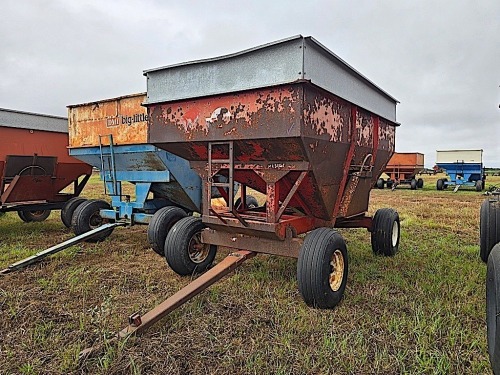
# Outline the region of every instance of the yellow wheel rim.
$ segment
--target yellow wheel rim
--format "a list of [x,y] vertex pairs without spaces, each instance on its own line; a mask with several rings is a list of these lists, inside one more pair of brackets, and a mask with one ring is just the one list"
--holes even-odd
[[344,273],[344,258],[342,252],[337,248],[332,255],[330,262],[330,271],[329,280],[330,288],[335,292],[339,290],[342,284]]

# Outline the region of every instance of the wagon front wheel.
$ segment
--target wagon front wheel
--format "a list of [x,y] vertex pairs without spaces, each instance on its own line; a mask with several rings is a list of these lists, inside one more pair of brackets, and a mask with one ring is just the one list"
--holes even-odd
[[147,237],[152,249],[159,255],[164,256],[164,251],[165,241],[168,233],[174,224],[183,218],[187,216],[186,212],[178,207],[172,206],[168,206],[160,209],[154,214],[148,226]]
[[379,189],[383,189],[384,187],[385,182],[384,179],[380,178],[379,178],[376,183],[376,187]]
[[416,190],[418,186],[418,183],[416,179],[412,179],[410,183],[411,190]]
[[[100,209],[110,209],[111,207],[108,203],[102,200],[89,200],[84,202],[77,207],[72,218],[72,227],[75,235],[79,235],[95,229],[108,222],[108,220],[103,219],[100,215]],[[112,233],[114,228],[110,228],[86,240],[88,242],[97,242],[102,241]]]
[[371,243],[373,252],[378,255],[392,256],[396,254],[399,248],[400,236],[400,222],[398,212],[390,208],[383,208],[376,211],[372,224],[371,237]]
[[422,178],[418,178],[417,183],[417,188],[421,189],[422,187],[423,189],[424,183],[424,182]]
[[173,271],[182,276],[191,275],[195,273],[200,273],[208,269],[213,263],[217,250],[217,246],[203,243],[201,240],[201,233],[205,226],[202,222],[201,218],[189,216],[177,221],[172,227],[166,237],[164,249],[166,261]]
[[306,304],[314,308],[331,309],[338,305],[344,294],[347,282],[348,270],[348,263],[347,248],[344,240],[338,232],[330,228],[318,228],[309,233],[306,237],[300,251],[297,266],[297,278],[299,291]]
[[61,210],[61,220],[63,223],[67,228],[71,228],[71,224],[73,215],[77,207],[86,201],[86,199],[85,198],[77,197],[73,197],[66,202]]

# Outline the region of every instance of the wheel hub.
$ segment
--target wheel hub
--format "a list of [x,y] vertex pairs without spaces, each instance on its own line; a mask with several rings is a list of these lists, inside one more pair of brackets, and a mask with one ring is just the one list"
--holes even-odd
[[329,280],[330,288],[335,292],[339,290],[341,286],[344,274],[344,258],[342,252],[337,248],[332,255],[330,262],[330,271]]
[[31,215],[35,217],[39,217],[43,215],[45,211],[41,210],[38,210],[34,211],[30,211]]
[[201,263],[208,257],[210,249],[210,244],[205,244],[201,242],[201,233],[196,233],[191,239],[189,243],[188,250],[188,254],[190,259],[195,263]]
[[99,212],[96,212],[90,217],[89,222],[89,226],[93,229],[94,229],[102,225],[103,224],[103,220],[101,216],[100,217]]

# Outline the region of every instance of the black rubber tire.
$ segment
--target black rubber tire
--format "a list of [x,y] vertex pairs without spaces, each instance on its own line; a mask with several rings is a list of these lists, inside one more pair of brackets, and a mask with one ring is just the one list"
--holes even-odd
[[386,185],[388,189],[391,189],[394,183],[395,182],[391,180],[387,180]]
[[[259,207],[259,205],[257,200],[254,196],[250,195],[246,195],[246,199],[245,201],[246,205],[246,209],[250,209]],[[241,204],[241,198],[237,198],[237,199],[235,202],[234,207],[237,209],[239,209]]]
[[[400,221],[398,212],[390,208],[384,208],[377,210],[373,218],[371,234],[371,243],[373,252],[378,255],[393,256],[396,254],[399,248],[400,238]],[[397,233],[394,233],[396,229]]]
[[[348,259],[347,248],[344,240],[340,234],[336,230],[329,228],[318,228],[307,234],[300,251],[297,266],[297,278],[299,291],[305,303],[309,306],[322,309],[332,309],[339,304],[344,294],[347,282],[348,272]],[[339,263],[339,273],[334,289],[331,285],[330,278],[334,270],[331,263],[335,259],[342,260]]]
[[422,188],[424,187],[424,182],[422,178],[418,178],[417,183],[417,188],[421,189]]
[[[217,245],[201,244],[201,233],[205,226],[202,222],[201,218],[190,216],[180,220],[173,225],[166,237],[164,250],[166,261],[173,271],[182,276],[190,275],[203,272],[209,268],[212,264],[216,255],[217,249]],[[202,247],[203,253],[200,259],[193,259],[196,254],[190,255],[190,250],[192,245],[197,245]]]
[[448,183],[447,185],[448,180],[449,179],[445,178],[443,180],[443,189],[448,189],[449,185]]
[[379,178],[376,183],[376,187],[379,189],[383,189],[384,187],[385,182],[384,179],[380,178]]
[[[108,203],[102,200],[87,200],[87,201],[79,205],[74,212],[72,219],[72,228],[75,234],[78,235],[85,233],[106,223],[99,214],[100,209],[110,209],[111,207]],[[99,242],[105,239],[113,232],[114,228],[111,228],[103,232],[97,234],[93,237],[86,240],[86,242]]]
[[482,202],[480,209],[480,257],[485,263],[488,261],[488,257],[494,245],[500,242],[500,201],[487,199]]
[[439,192],[440,191],[444,189],[444,180],[442,179],[438,179],[436,183],[436,188]]
[[147,237],[152,249],[159,255],[164,256],[164,248],[167,235],[173,225],[181,219],[187,216],[186,212],[181,208],[173,206],[166,206],[155,212],[148,226]]
[[475,184],[475,188],[477,192],[481,192],[483,189],[483,185],[482,180],[477,180]]
[[18,211],[18,216],[25,222],[41,222],[47,219],[51,212],[50,210],[35,210],[31,211]]
[[410,186],[411,190],[416,190],[418,186],[417,180],[416,179],[412,179],[410,183]]
[[490,361],[494,374],[500,374],[500,242],[493,247],[487,262],[486,298],[486,312],[488,349]]
[[71,228],[72,218],[74,212],[78,206],[86,201],[86,199],[81,197],[73,197],[67,201],[61,210],[61,220],[64,225],[68,228]]

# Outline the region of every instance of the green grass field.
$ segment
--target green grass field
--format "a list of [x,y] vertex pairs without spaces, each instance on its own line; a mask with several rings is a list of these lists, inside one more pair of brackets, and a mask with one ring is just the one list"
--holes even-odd
[[[490,374],[486,341],[485,304],[485,266],[479,258],[479,208],[484,196],[474,191],[435,191],[437,176],[424,176],[425,189],[414,191],[402,186],[395,191],[374,189],[371,194],[370,214],[383,207],[394,207],[400,214],[402,235],[399,253],[393,258],[373,256],[369,233],[362,229],[341,230],[349,250],[349,279],[344,299],[335,310],[313,310],[304,304],[297,290],[295,259],[259,255],[154,326],[142,336],[106,346],[100,355],[81,362],[77,360],[80,350],[104,340],[127,325],[127,317],[138,310],[144,313],[190,282],[190,278],[179,277],[148,246],[145,226],[117,228],[106,241],[96,244],[80,244],[23,271],[0,277],[0,373],[5,374],[130,374],[402,374]],[[0,268],[73,236],[59,220],[59,212],[55,212],[43,223],[23,223],[14,212],[0,216]],[[94,176],[85,191],[85,197],[103,197],[101,182]],[[500,185],[500,177],[489,177],[486,185]],[[221,261],[228,251],[221,248],[216,260]]]

